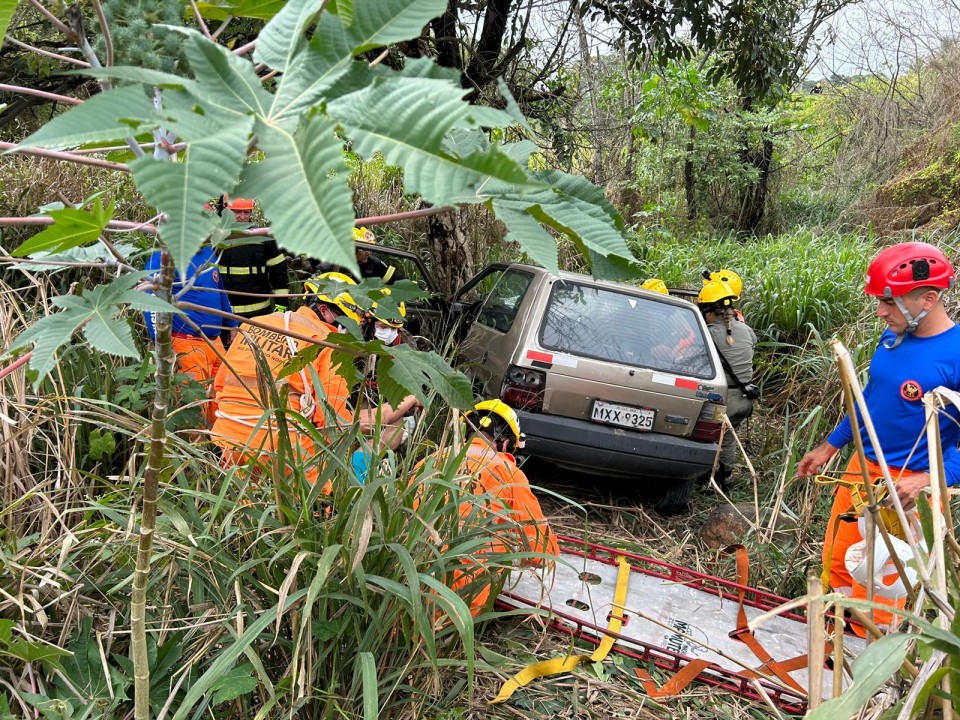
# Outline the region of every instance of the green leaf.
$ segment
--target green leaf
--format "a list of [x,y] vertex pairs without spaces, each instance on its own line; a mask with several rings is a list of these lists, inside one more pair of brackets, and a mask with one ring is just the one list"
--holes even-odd
[[363,692],[363,714],[364,720],[378,720],[379,700],[377,670],[374,656],[370,651],[359,652],[359,663],[362,680]]
[[33,387],[38,387],[43,378],[52,370],[56,362],[56,352],[71,339],[73,334],[84,320],[82,316],[71,313],[59,313],[41,318],[19,335],[9,349],[14,350],[35,343],[29,365],[37,374]]
[[228,49],[212,41],[193,29],[174,26],[163,26],[186,35],[187,40],[183,48],[198,85],[197,99],[207,105],[215,105],[227,114],[243,114],[250,111],[263,117],[273,98],[262,86],[260,79],[256,74],[252,63],[247,59],[235,55]]
[[116,448],[116,441],[112,432],[101,428],[96,428],[90,434],[90,443],[89,454],[92,459],[98,461],[103,458],[112,455]]
[[[306,46],[294,45],[295,51],[288,60],[286,71],[280,78],[270,115],[272,122],[290,117],[323,98],[334,99],[369,85],[373,76],[366,62],[354,61],[354,56],[366,49],[416,37],[428,21],[441,13],[444,3],[433,0],[365,0],[350,7],[344,3],[337,4],[338,13],[326,12],[322,14],[310,43]],[[406,62],[400,76],[442,78],[459,86],[459,72],[440,67],[430,60],[413,59]],[[384,67],[377,67],[376,73],[391,75],[396,73]]]
[[95,68],[73,71],[64,74],[81,75],[117,79],[149,86],[150,88],[157,87],[165,89],[195,89],[196,83],[188,78],[175,74],[147,68],[128,66],[112,66],[108,67]]
[[259,33],[253,58],[255,62],[263,63],[273,69],[283,72],[287,70],[292,54],[305,44],[303,37],[304,29],[312,20],[323,4],[323,0],[289,0],[286,4]]
[[[574,175],[557,170],[549,170],[534,173],[535,178],[545,184],[550,185],[566,197],[578,202],[595,210],[591,210],[591,214],[610,222],[619,230],[623,230],[625,226],[624,222],[617,209],[606,198],[602,190],[582,176]],[[631,257],[629,250],[626,254],[616,253],[624,257]]]
[[0,0],[0,47],[2,47],[2,43],[8,28],[18,4],[19,0]]
[[408,394],[414,394],[421,402],[426,403],[425,386],[436,391],[447,405],[464,410],[473,407],[473,396],[471,383],[465,375],[452,369],[440,356],[433,352],[416,351],[406,345],[386,348],[387,354],[383,355],[378,364],[378,379],[381,392],[388,403],[395,406]]
[[328,105],[329,115],[339,119],[354,142],[354,151],[368,158],[380,151],[387,163],[404,167],[404,181],[408,192],[421,194],[429,203],[444,204],[493,178],[509,184],[526,181],[525,170],[509,157],[495,150],[483,155],[473,154],[463,161],[443,151],[444,138],[452,129],[476,127],[471,106],[462,99],[466,90],[447,81],[421,78],[397,77],[386,83],[382,78],[366,89],[337,99]]
[[[198,701],[210,692],[217,682],[234,664],[239,657],[265,630],[269,624],[275,620],[281,607],[275,606],[266,611],[254,622],[247,626],[243,634],[231,644],[220,650],[215,659],[198,679],[190,685],[172,720],[184,720]],[[303,597],[307,591],[303,589],[288,596],[282,607],[284,611]]]
[[526,131],[532,135],[533,131],[529,124],[527,119],[518,105],[505,82],[502,78],[498,78],[497,82],[499,90],[506,103],[506,111],[509,116]]
[[[204,17],[220,20],[225,20],[230,14],[239,17],[269,20],[273,17],[284,7],[286,0],[226,0],[225,2],[209,3],[202,2],[198,4]],[[226,7],[226,11],[220,9]]]
[[[289,117],[324,98],[333,99],[358,90],[371,82],[372,74],[366,62],[354,62],[354,56],[366,49],[385,45],[418,36],[425,24],[442,12],[445,3],[402,0],[367,0],[354,4],[349,17],[345,16],[346,3],[338,3],[338,13],[324,12],[310,42],[307,46],[293,45],[295,52],[288,58],[286,70],[280,78],[270,115],[271,120],[276,121]],[[441,67],[428,59],[409,59],[398,75],[408,77],[427,77],[446,80],[459,87],[459,75],[457,71]],[[379,75],[395,75],[394,71],[381,66],[375,69]],[[487,111],[474,108],[478,114]]]
[[401,41],[418,37],[426,24],[443,13],[447,6],[447,0],[352,0],[352,20],[346,28],[354,44],[354,54],[358,54],[372,48],[383,47]]
[[211,705],[215,706],[221,703],[231,701],[243,695],[251,693],[258,685],[257,679],[252,676],[253,666],[248,662],[231,670],[219,678],[212,688],[214,692]]
[[545,231],[539,222],[526,212],[499,205],[495,199],[492,203],[495,216],[507,226],[506,240],[516,242],[526,254],[530,256],[533,261],[541,265],[550,272],[559,273],[557,242],[555,238]]
[[854,661],[852,666],[853,682],[840,696],[825,703],[808,715],[806,720],[829,720],[852,717],[858,713],[862,707],[900,667],[906,656],[907,645],[919,636],[903,633],[887,635],[873,642]]
[[167,92],[162,96],[166,127],[188,143],[181,162],[160,161],[146,156],[131,162],[130,166],[139,188],[149,203],[168,215],[168,220],[159,226],[160,238],[170,250],[177,268],[182,272],[186,271],[192,258],[217,222],[216,217],[204,211],[199,198],[213,197],[234,187],[243,167],[247,145],[253,126],[253,117],[249,115],[234,115],[222,116],[195,105],[185,93]]
[[42,663],[51,668],[62,669],[58,659],[71,655],[69,651],[41,641],[30,641],[18,638],[5,644],[0,650],[0,656],[15,658],[25,663]]
[[45,148],[60,149],[78,146],[86,143],[105,141],[119,141],[128,136],[156,128],[154,108],[143,87],[137,86],[125,86],[96,94],[80,105],[55,117],[18,144],[19,148]]
[[347,170],[343,157],[341,140],[336,136],[334,123],[316,112],[310,112],[294,135],[269,125],[257,129],[260,146],[267,156],[263,161],[247,167],[242,178],[242,191],[245,195],[258,197],[265,216],[270,220],[275,238],[288,252],[334,263],[356,271],[356,256],[353,248],[352,231],[353,226],[352,195],[347,182]]
[[55,354],[60,347],[69,342],[74,332],[83,324],[84,335],[90,344],[102,351],[128,357],[139,357],[129,325],[125,320],[117,321],[122,305],[141,295],[132,292],[132,286],[143,278],[145,273],[129,273],[114,279],[108,284],[98,286],[80,296],[69,295],[52,298],[57,307],[63,308],[61,312],[41,318],[19,336],[11,346],[11,350],[35,343],[29,366],[38,373],[34,386],[38,387],[42,379],[50,372],[56,361]]
[[98,198],[90,212],[72,208],[50,211],[49,215],[54,219],[54,224],[26,241],[12,253],[16,256],[23,257],[38,252],[60,252],[96,241],[112,218],[113,203],[104,208]]

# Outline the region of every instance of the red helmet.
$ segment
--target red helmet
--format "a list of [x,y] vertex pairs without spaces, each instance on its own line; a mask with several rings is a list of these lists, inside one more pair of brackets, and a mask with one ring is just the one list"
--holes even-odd
[[953,287],[955,276],[954,268],[942,251],[930,244],[922,242],[907,242],[891,246],[879,253],[871,263],[867,272],[865,287],[865,293],[879,297],[899,297],[919,287],[931,287],[945,290]]
[[232,210],[239,210],[243,211],[248,210],[252,211],[254,208],[254,203],[253,199],[239,198],[229,198],[228,196],[224,196],[224,202],[226,207]]

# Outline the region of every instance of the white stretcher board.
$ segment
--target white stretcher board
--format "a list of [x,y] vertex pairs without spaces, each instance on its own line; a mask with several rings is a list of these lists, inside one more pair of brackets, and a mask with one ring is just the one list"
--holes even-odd
[[[698,588],[634,570],[630,575],[624,615],[627,620],[619,635],[637,642],[621,639],[616,643],[640,653],[648,645],[692,659],[703,659],[718,666],[728,673],[743,673],[746,668],[757,669],[763,664],[744,643],[728,636],[737,626],[738,602]],[[560,612],[584,623],[582,632],[602,639],[612,609],[618,569],[614,564],[562,552],[554,568],[531,567],[512,572],[498,600],[501,604],[518,609],[537,607]],[[776,660],[786,660],[808,653],[807,624],[793,618],[779,616],[771,618],[753,632],[761,646]],[[865,641],[847,634],[844,639],[844,648],[854,656],[863,651]],[[830,669],[824,668],[822,698],[832,698],[833,675]],[[808,689],[808,672],[806,666],[789,674],[801,688]],[[747,605],[745,611],[749,621],[764,611]],[[565,618],[556,618],[559,623],[573,627],[575,623]],[[843,686],[850,684],[844,677]],[[779,683],[772,676],[770,682]]]

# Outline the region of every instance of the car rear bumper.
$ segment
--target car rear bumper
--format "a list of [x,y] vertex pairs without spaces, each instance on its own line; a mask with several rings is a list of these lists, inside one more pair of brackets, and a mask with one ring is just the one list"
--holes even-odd
[[519,415],[521,427],[526,436],[525,454],[579,469],[586,473],[624,477],[683,479],[700,477],[712,468],[718,447],[716,443],[708,443],[651,432],[642,433],[581,420],[521,411]]

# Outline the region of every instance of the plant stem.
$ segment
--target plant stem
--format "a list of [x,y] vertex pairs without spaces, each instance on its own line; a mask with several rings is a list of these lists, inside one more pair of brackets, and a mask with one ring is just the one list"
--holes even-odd
[[126,164],[117,163],[101,159],[77,155],[70,152],[56,151],[37,148],[19,148],[16,143],[0,142],[0,150],[12,150],[19,153],[51,158],[70,162],[126,172],[130,171]]
[[[156,323],[156,389],[150,424],[150,439],[147,466],[144,474],[142,508],[137,556],[131,596],[131,658],[134,669],[134,720],[150,720],[150,672],[146,638],[146,591],[150,571],[153,536],[156,525],[156,508],[160,478],[168,469],[166,454],[166,421],[170,400],[175,357],[172,344],[172,313],[158,313]],[[156,296],[167,302],[171,302],[171,290],[174,278],[174,265],[168,250],[162,249]]]
[[61,103],[79,105],[85,101],[79,99],[59,94],[21,86],[6,84],[0,84],[0,91],[35,96]]

